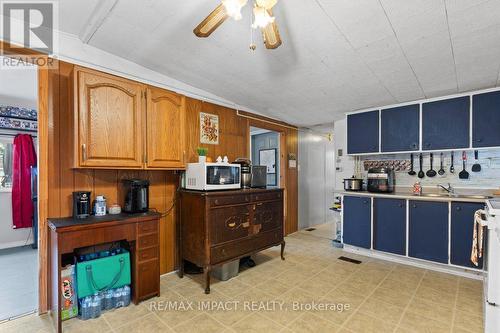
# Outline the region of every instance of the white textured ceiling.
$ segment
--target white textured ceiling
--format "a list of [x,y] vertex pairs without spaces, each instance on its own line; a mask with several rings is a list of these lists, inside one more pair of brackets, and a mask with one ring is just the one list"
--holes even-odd
[[[306,126],[328,122],[341,118],[344,112],[360,109],[496,86],[500,85],[500,0],[280,0],[274,10],[284,44],[276,50],[265,50],[260,34],[254,33],[258,47],[255,52],[250,51],[250,6],[245,7],[242,21],[227,20],[209,39],[199,39],[192,32],[193,28],[221,1],[217,0],[119,0],[90,39],[89,44],[259,112],[299,125]],[[77,35],[81,34],[98,0],[66,0],[60,2],[61,30]]]

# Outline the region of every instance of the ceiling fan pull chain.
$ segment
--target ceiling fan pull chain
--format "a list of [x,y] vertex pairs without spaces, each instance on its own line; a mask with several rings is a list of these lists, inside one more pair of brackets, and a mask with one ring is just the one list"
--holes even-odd
[[254,34],[253,30],[254,30],[252,26],[253,16],[253,12],[251,9],[250,14],[250,44],[249,46],[250,50],[255,51],[256,49],[256,44],[254,42]]

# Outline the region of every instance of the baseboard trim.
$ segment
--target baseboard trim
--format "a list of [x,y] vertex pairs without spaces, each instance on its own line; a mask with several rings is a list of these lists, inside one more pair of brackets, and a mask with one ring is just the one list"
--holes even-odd
[[374,258],[398,263],[439,272],[446,273],[458,276],[479,280],[483,280],[484,272],[479,270],[461,268],[457,266],[452,266],[430,262],[418,259],[383,253],[376,251],[356,247],[345,244],[343,250],[347,252]]
[[0,243],[0,250],[2,249],[6,249],[11,248],[25,246],[31,245],[33,244],[33,240],[30,238],[27,244],[26,241],[26,240],[19,241],[6,243]]

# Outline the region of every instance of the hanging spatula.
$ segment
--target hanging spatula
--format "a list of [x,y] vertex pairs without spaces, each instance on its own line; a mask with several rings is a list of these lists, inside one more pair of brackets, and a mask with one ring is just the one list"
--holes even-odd
[[472,169],[471,167],[472,172],[480,172],[481,170],[481,165],[479,164],[478,157],[478,150],[475,150],[474,152],[475,160],[475,164],[473,164]]
[[462,156],[463,165],[463,169],[459,174],[459,179],[469,179],[469,172],[466,171],[466,165],[467,155],[465,151],[463,151]]

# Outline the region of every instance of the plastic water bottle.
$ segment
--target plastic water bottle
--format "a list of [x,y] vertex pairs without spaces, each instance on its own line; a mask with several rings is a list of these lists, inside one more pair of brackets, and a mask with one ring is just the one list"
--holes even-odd
[[122,297],[122,294],[123,288],[116,288],[114,291],[113,297],[115,305],[115,308],[123,307],[124,305]]
[[91,318],[97,318],[100,316],[101,312],[101,304],[100,299],[97,293],[92,297],[91,308]]
[[105,310],[105,303],[104,298],[105,296],[103,292],[99,292],[98,294],[99,302],[101,306],[101,312]]
[[104,294],[104,308],[105,310],[109,310],[114,308],[113,295],[113,290],[107,290]]
[[131,290],[129,286],[127,285],[126,284],[123,288],[122,295],[122,299],[125,307],[129,305],[131,300]]
[[80,317],[80,319],[85,320],[90,319],[91,317],[91,298],[88,296],[81,300]]

